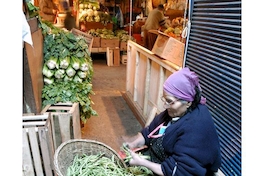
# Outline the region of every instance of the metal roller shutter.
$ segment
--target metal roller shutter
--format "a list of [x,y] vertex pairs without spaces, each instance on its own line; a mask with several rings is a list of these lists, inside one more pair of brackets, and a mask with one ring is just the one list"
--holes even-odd
[[229,176],[236,175],[241,175],[241,0],[196,0],[190,1],[191,7],[191,24],[190,33],[188,41],[188,46],[186,52],[185,65],[196,72],[200,77],[203,94],[207,99],[207,103],[215,121],[220,139],[222,158],[222,165],[220,169],[224,174]]

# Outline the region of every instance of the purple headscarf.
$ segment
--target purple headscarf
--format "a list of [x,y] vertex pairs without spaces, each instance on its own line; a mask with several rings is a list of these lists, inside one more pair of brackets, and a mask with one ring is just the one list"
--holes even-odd
[[[191,102],[193,101],[196,93],[195,88],[196,85],[200,90],[201,92],[201,88],[199,83],[199,79],[195,72],[190,71],[190,69],[186,67],[176,72],[175,72],[169,76],[163,85],[163,87],[164,91],[174,96],[179,99]],[[202,97],[201,98],[200,103],[203,104],[207,103],[206,102],[206,98]]]

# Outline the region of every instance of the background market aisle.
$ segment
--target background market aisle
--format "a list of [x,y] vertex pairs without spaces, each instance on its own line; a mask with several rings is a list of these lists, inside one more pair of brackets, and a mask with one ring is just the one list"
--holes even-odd
[[120,64],[120,66],[115,67],[111,67],[107,66],[105,54],[92,54],[94,73],[92,82],[93,86],[93,92],[96,94],[91,96],[91,98],[94,103],[93,108],[98,114],[98,116],[93,116],[88,119],[87,122],[82,129],[82,138],[96,140],[104,143],[111,147],[115,150],[118,151],[124,140],[129,136],[135,135],[142,127],[122,96],[122,92],[126,91],[125,90],[126,85],[126,65]]

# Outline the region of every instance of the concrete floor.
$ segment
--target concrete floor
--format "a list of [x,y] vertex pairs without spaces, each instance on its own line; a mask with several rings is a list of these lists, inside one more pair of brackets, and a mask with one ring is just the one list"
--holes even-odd
[[139,122],[126,102],[122,95],[125,91],[126,85],[126,65],[120,64],[120,66],[111,67],[107,66],[106,62],[106,58],[105,54],[92,54],[94,72],[92,84],[93,84],[93,92],[96,94],[91,96],[91,98],[94,103],[93,108],[98,114],[98,116],[93,116],[87,120],[87,122],[82,129],[82,138],[96,140],[102,142],[117,151],[119,151],[120,147],[124,141],[128,139],[128,137],[135,135],[139,131],[141,130],[142,126]]

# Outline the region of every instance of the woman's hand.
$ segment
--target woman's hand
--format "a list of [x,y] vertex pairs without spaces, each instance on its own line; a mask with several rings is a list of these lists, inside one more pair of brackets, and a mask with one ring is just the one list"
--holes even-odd
[[138,154],[134,152],[131,149],[130,151],[131,157],[132,157],[129,162],[130,165],[133,166],[142,166],[146,167],[151,170],[158,175],[162,176],[164,175],[161,168],[161,165],[157,163],[152,162],[142,157]]
[[140,155],[136,153],[131,150],[130,151],[131,157],[132,157],[129,163],[131,166],[142,165],[142,162],[144,162],[144,160],[147,160],[141,157],[140,156]]
[[145,140],[142,134],[140,133],[138,133],[138,134],[130,138],[130,140],[125,142],[128,148],[132,149],[136,148],[141,147],[144,145],[145,145]]

